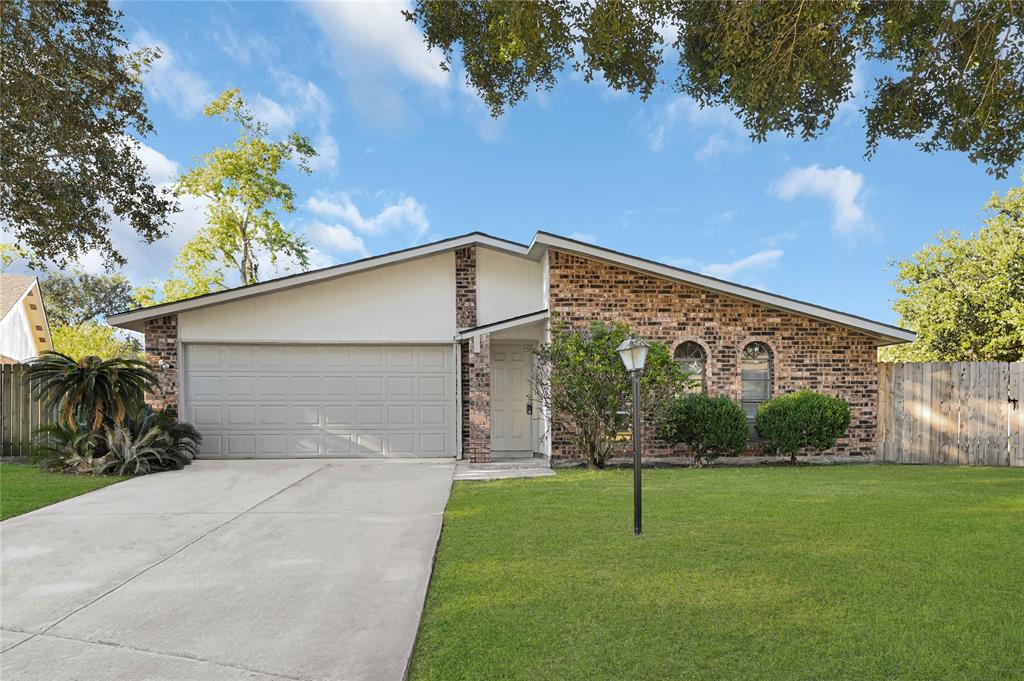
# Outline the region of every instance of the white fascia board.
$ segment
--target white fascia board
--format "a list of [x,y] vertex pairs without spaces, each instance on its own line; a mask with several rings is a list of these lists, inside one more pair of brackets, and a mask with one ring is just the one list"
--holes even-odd
[[530,324],[539,321],[549,319],[549,313],[547,309],[519,316],[510,319],[470,328],[460,332],[454,336],[456,341],[472,338],[479,336]]
[[531,245],[531,251],[551,247],[663,277],[764,305],[837,324],[875,336],[892,343],[911,342],[917,337],[914,332],[878,322],[770,293],[644,259],[539,231]]
[[106,323],[117,327],[141,330],[140,322],[154,318],[177,314],[184,311],[274,292],[318,282],[448,251],[471,245],[481,245],[526,257],[530,249],[524,245],[478,233],[474,233],[424,245],[313,271],[272,280],[246,287],[240,287],[185,300],[133,310],[109,316]]

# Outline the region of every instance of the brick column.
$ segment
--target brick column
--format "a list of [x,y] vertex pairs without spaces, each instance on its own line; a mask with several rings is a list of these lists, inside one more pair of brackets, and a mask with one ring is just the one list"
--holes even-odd
[[470,361],[468,372],[468,420],[467,437],[464,443],[464,453],[472,463],[490,462],[491,457],[490,436],[491,432],[490,411],[491,366],[489,333],[479,337],[479,350],[475,348],[478,339],[469,340],[468,345],[468,353]]
[[177,316],[173,315],[147,320],[144,328],[146,361],[150,363],[159,381],[159,387],[147,396],[147,403],[157,410],[169,407],[178,410],[178,335]]
[[459,330],[477,326],[477,294],[476,246],[465,247],[455,251],[456,267],[456,326]]

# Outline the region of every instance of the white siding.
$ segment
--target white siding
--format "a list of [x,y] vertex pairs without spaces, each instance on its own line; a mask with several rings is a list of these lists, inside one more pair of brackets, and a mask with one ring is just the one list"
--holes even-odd
[[20,362],[33,357],[38,354],[30,323],[27,317],[23,302],[18,302],[0,322],[0,355],[7,357]]
[[451,342],[455,331],[455,294],[454,253],[448,252],[305,286],[179,313],[179,334],[182,341],[259,342],[335,342],[396,343]]
[[477,253],[477,292],[478,324],[483,325],[546,308],[543,288],[543,268],[541,263],[522,257],[508,254],[481,247]]

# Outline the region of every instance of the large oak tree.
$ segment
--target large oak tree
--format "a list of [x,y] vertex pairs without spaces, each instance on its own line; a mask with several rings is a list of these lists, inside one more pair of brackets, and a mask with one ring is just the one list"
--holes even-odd
[[18,243],[39,258],[62,265],[91,249],[98,249],[112,265],[126,262],[110,242],[110,222],[116,217],[130,225],[143,241],[150,242],[163,236],[176,205],[172,194],[155,187],[136,152],[137,144],[130,135],[145,136],[153,131],[143,94],[141,75],[160,54],[147,48],[133,52],[122,35],[121,13],[110,8],[106,2],[4,0],[0,17],[0,219]]
[[[876,77],[864,107],[868,156],[883,138],[911,140],[923,150],[959,150],[1000,178],[1024,155],[1024,7],[1019,0],[961,0],[953,2],[859,0],[780,2],[768,0],[671,0],[510,2],[502,0],[418,0],[405,17],[422,27],[427,44],[444,52],[444,69],[460,58],[468,79],[496,116],[526,98],[531,88],[550,89],[569,66],[589,80],[602,77],[610,87],[647,97],[664,85],[693,98],[701,106],[727,106],[740,118],[754,140],[763,141],[771,131],[813,139],[828,127],[841,103],[851,100],[854,71],[859,59],[871,65]],[[674,74],[663,68],[667,53],[677,60]]]

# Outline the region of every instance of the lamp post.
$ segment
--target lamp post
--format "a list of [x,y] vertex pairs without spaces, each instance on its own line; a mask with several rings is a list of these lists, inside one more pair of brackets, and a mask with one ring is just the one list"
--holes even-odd
[[632,434],[634,465],[634,532],[636,536],[640,536],[642,532],[642,501],[641,478],[640,397],[640,378],[645,365],[648,347],[641,339],[631,338],[626,340],[616,348],[627,371],[631,375],[633,400],[632,409]]

